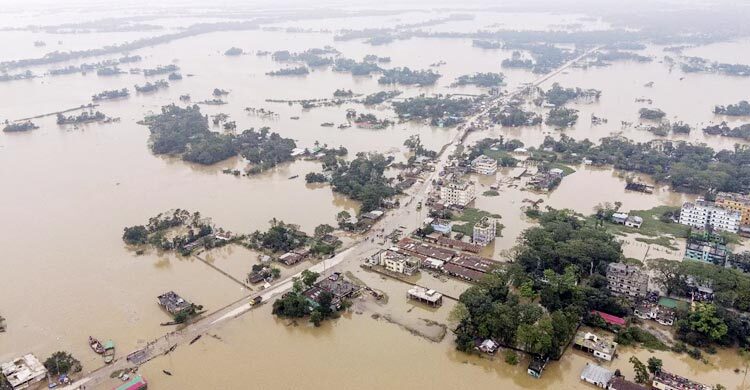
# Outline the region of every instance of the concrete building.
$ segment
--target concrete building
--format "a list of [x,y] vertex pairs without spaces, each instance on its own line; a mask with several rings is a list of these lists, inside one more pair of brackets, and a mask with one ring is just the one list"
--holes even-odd
[[450,234],[453,225],[451,221],[449,220],[436,218],[432,221],[431,226],[434,230],[435,231],[444,234]]
[[741,216],[739,212],[719,207],[712,203],[699,198],[694,202],[685,202],[681,209],[679,223],[701,229],[709,227],[719,231],[727,231],[735,233],[739,230]]
[[715,264],[720,266],[724,266],[731,252],[726,246],[723,238],[720,235],[704,233],[706,234],[691,234],[687,240],[684,258],[686,260],[695,260]]
[[471,168],[473,172],[484,175],[494,175],[497,171],[497,160],[494,159],[485,155],[481,155],[475,159],[471,163]]
[[653,389],[666,390],[711,390],[711,387],[700,383],[695,382],[687,378],[676,375],[663,370],[662,370],[654,374],[652,385]]
[[716,196],[716,205],[720,206],[726,209],[739,212],[741,216],[741,225],[750,225],[750,195],[746,195],[734,193],[719,192]]
[[13,390],[26,389],[41,381],[46,377],[47,371],[43,364],[39,361],[37,357],[32,354],[27,354],[22,357],[16,358],[9,362],[0,364],[0,372]]
[[581,380],[601,388],[606,388],[608,384],[614,376],[614,372],[607,369],[598,365],[587,362],[585,366],[580,375]]
[[414,286],[409,289],[406,296],[410,299],[416,300],[433,306],[438,306],[442,305],[442,294],[432,289],[428,289],[423,287],[418,286]]
[[455,205],[463,207],[467,206],[471,202],[475,199],[475,186],[473,182],[469,181],[452,180],[441,187],[440,192],[441,199],[446,206]]
[[474,225],[473,230],[472,238],[474,243],[478,245],[485,246],[491,243],[495,239],[497,231],[497,223],[496,219],[488,217],[483,217],[479,222]]
[[648,284],[649,278],[648,273],[642,271],[639,267],[620,263],[609,263],[607,271],[608,286],[611,292],[615,294],[624,295],[634,297],[645,297],[648,291]]
[[598,335],[588,332],[578,332],[574,339],[574,347],[583,351],[591,354],[596,357],[607,361],[611,361],[615,354],[618,343],[604,338]]
[[408,275],[413,275],[418,271],[419,265],[418,261],[408,256],[403,255],[392,250],[385,250],[378,253],[378,264],[382,266],[387,270],[393,272]]

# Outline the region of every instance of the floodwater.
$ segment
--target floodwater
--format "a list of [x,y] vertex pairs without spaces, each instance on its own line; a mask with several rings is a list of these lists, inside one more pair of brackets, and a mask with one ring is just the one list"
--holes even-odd
[[[288,66],[254,54],[226,58],[222,53],[233,45],[249,51],[302,50],[333,44],[346,57],[359,59],[368,54],[392,57],[391,65],[422,69],[442,60],[447,63],[435,69],[444,76],[435,86],[401,88],[404,97],[437,93],[480,93],[476,87],[450,88],[455,78],[466,73],[497,71],[510,51],[473,49],[470,40],[410,39],[373,47],[357,41],[335,42],[332,34],[249,31],[202,35],[132,52],[145,60],[122,68],[149,68],[172,63],[180,65],[184,80],[171,82],[170,89],[102,103],[97,109],[122,121],[116,123],[58,127],[52,117],[34,120],[41,128],[25,134],[0,134],[0,247],[0,312],[8,321],[8,331],[0,336],[0,362],[29,351],[43,357],[57,350],[68,350],[83,362],[85,372],[102,364],[85,343],[88,336],[115,340],[121,353],[128,352],[163,334],[168,317],[156,304],[156,296],[171,289],[213,311],[246,295],[249,291],[196,259],[149,251],[139,256],[121,243],[122,227],[143,223],[156,214],[177,207],[209,215],[217,225],[239,233],[266,228],[272,217],[296,224],[309,233],[320,223],[335,224],[335,214],[344,209],[355,214],[359,205],[324,186],[306,186],[303,175],[320,168],[317,162],[297,161],[250,178],[224,175],[221,169],[245,167],[239,158],[206,167],[186,163],[175,158],[154,156],[148,150],[148,129],[135,122],[189,92],[195,101],[210,99],[214,87],[229,90],[225,106],[200,106],[205,114],[228,113],[241,129],[266,126],[306,148],[316,143],[347,147],[350,153],[377,151],[404,160],[403,140],[416,133],[430,149],[438,149],[454,137],[456,131],[407,122],[384,130],[321,128],[323,122],[343,123],[347,107],[391,118],[396,114],[386,105],[367,108],[352,104],[306,110],[265,99],[330,98],[337,87],[367,94],[386,89],[377,84],[377,77],[356,77],[318,68],[306,77],[272,78],[264,73]],[[515,367],[454,352],[450,331],[439,344],[415,336],[396,325],[370,318],[372,312],[391,314],[409,323],[425,316],[445,325],[452,303],[432,312],[402,303],[405,285],[383,280],[383,288],[390,290],[392,302],[382,307],[364,305],[363,314],[352,314],[314,330],[305,324],[292,328],[270,316],[269,304],[219,328],[215,335],[143,367],[154,388],[357,388],[429,386],[437,389],[471,387],[578,388],[577,373],[588,358],[573,353],[551,367],[540,382],[525,375],[525,363]],[[692,75],[682,80],[657,62],[650,64],[619,63],[605,69],[572,69],[555,79],[564,85],[603,89],[602,100],[590,105],[575,104],[582,112],[578,126],[566,132],[574,137],[595,139],[621,131],[619,120],[635,120],[639,106],[633,98],[650,94],[660,108],[693,124],[716,120],[709,111],[713,104],[726,104],[745,98],[750,79],[725,78],[717,75]],[[578,167],[553,193],[543,195],[503,188],[499,197],[478,197],[477,207],[501,214],[506,227],[495,245],[497,253],[512,246],[520,232],[532,225],[520,212],[524,199],[544,199],[544,204],[589,213],[599,203],[621,201],[624,209],[644,209],[663,204],[677,205],[687,198],[660,187],[653,196],[624,192],[624,179],[611,170]],[[0,120],[23,118],[88,104],[91,94],[160,79],[127,74],[103,78],[91,73],[0,83]],[[2,31],[0,35],[8,48],[0,60],[34,57],[57,48],[72,49],[90,48],[150,36],[145,33],[65,35]],[[742,365],[731,351],[718,353],[710,370],[689,358],[660,354],[671,370],[708,382],[734,386],[741,381],[731,370]],[[541,21],[531,14],[495,15],[497,21],[455,22],[433,27],[439,32],[452,26],[461,31],[494,25],[547,27],[576,22],[577,16],[546,15]],[[207,253],[207,260],[240,280],[257,260],[257,253],[234,246]],[[393,25],[413,20],[403,16],[364,17],[346,22],[317,20],[299,26],[312,29]],[[504,134],[532,146],[558,131],[542,128],[496,129],[471,134],[470,141]],[[510,90],[537,77],[523,70],[503,70]],[[467,286],[440,282],[422,274],[418,279],[456,296]],[[736,141],[704,137],[696,130],[689,139],[729,148]],[[245,107],[265,108],[280,114],[273,120],[246,114]],[[39,75],[52,68],[119,57],[113,55],[31,69]],[[609,118],[609,125],[591,127],[586,120],[591,111]],[[646,131],[625,128],[623,135],[639,140],[652,139]],[[349,270],[373,286],[380,279],[347,266]],[[628,375],[627,360],[621,357],[617,365]],[[47,48],[34,48],[35,39],[48,41]],[[641,88],[650,79],[656,82],[652,89]],[[170,369],[176,376],[163,376],[160,369]],[[429,20],[434,14],[426,14],[415,21]]]

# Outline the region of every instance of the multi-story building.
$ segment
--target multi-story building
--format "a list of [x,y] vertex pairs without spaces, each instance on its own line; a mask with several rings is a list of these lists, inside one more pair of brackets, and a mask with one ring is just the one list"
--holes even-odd
[[472,239],[475,244],[485,246],[491,243],[495,239],[497,232],[497,222],[495,218],[484,217],[474,225]]
[[379,265],[384,266],[386,270],[393,272],[409,275],[412,275],[418,271],[419,265],[418,261],[408,256],[403,255],[392,250],[384,250],[378,254],[378,261]]
[[711,263],[722,266],[726,263],[727,259],[731,252],[726,246],[723,238],[719,235],[705,233],[707,234],[691,234],[687,240],[684,259],[701,261]]
[[639,267],[620,263],[609,263],[607,270],[607,276],[609,289],[615,294],[625,295],[635,297],[645,297],[648,291],[648,283],[649,277],[647,273],[642,271]]
[[736,233],[739,229],[741,217],[739,212],[719,207],[712,203],[699,198],[694,202],[685,202],[681,209],[679,223],[701,229],[708,227],[720,231],[726,231]]
[[741,225],[750,225],[750,195],[746,195],[734,193],[719,192],[716,196],[716,204],[729,210],[739,212],[741,216]]
[[440,194],[442,201],[446,206],[455,205],[464,207],[475,199],[475,186],[473,182],[469,181],[462,181],[457,179],[453,179],[441,187]]
[[471,163],[471,168],[473,172],[484,175],[494,175],[497,171],[497,160],[494,159],[485,155],[481,155],[475,159]]

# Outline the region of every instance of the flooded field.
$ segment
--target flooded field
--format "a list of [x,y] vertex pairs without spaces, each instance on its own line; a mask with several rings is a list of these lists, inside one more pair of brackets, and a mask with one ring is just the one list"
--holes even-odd
[[[336,89],[348,89],[363,95],[393,88],[404,91],[400,98],[436,94],[481,94],[486,90],[474,87],[450,87],[458,76],[476,72],[504,72],[508,91],[538,78],[529,71],[499,67],[512,51],[474,48],[470,39],[411,38],[373,47],[359,40],[336,42],[330,32],[293,33],[258,30],[203,34],[132,52],[144,58],[131,67],[148,68],[176,63],[185,77],[152,94],[132,93],[128,99],[103,102],[96,108],[120,122],[58,127],[54,115],[33,120],[40,128],[29,133],[0,133],[0,247],[0,314],[8,320],[8,331],[0,335],[0,362],[31,351],[41,357],[61,349],[72,352],[90,372],[103,364],[86,343],[88,335],[115,341],[123,355],[172,330],[159,325],[171,318],[156,304],[156,296],[171,289],[213,311],[247,296],[251,291],[195,258],[149,251],[137,256],[121,239],[124,227],[143,223],[160,212],[176,208],[198,211],[221,227],[240,234],[265,229],[272,218],[295,224],[310,234],[318,224],[336,225],[336,214],[343,210],[356,214],[361,205],[324,185],[306,185],[304,175],[321,169],[319,162],[298,160],[251,177],[223,174],[222,169],[245,169],[247,163],[236,157],[211,166],[186,163],[178,158],[154,156],[149,149],[149,129],[135,122],[190,93],[193,102],[209,99],[214,88],[228,89],[227,105],[201,105],[202,114],[227,113],[240,129],[267,127],[303,147],[322,145],[347,147],[350,159],[360,152],[381,152],[403,162],[408,156],[404,141],[416,133],[428,149],[439,150],[456,136],[458,130],[412,121],[381,129],[321,127],[322,122],[344,123],[347,108],[396,120],[389,103],[368,107],[354,103],[311,109],[266,100],[329,99]],[[439,309],[426,309],[405,300],[407,284],[361,269],[356,262],[339,269],[388,294],[388,303],[363,299],[341,318],[314,329],[304,320],[297,326],[271,316],[269,303],[225,324],[196,343],[148,363],[141,369],[154,389],[197,388],[358,389],[428,387],[437,389],[476,388],[586,388],[576,377],[589,358],[571,350],[538,381],[525,374],[528,361],[510,367],[500,356],[490,360],[455,352],[448,314],[456,302],[449,300]],[[637,121],[638,97],[648,97],[673,120],[682,120],[697,128],[688,136],[675,137],[730,150],[738,140],[703,135],[700,126],[726,119],[712,115],[712,106],[749,98],[750,80],[709,74],[683,75],[661,63],[660,47],[648,47],[657,60],[647,64],[620,62],[605,68],[571,69],[542,85],[560,82],[563,86],[602,89],[599,102],[571,105],[580,110],[578,124],[564,133],[576,138],[596,140],[616,133],[641,142],[655,138],[648,131],[621,127],[620,121]],[[568,208],[587,215],[599,204],[621,202],[624,210],[647,209],[661,205],[677,206],[694,198],[658,185],[653,195],[625,192],[625,175],[615,170],[578,166],[553,192],[544,195],[501,185],[499,197],[478,196],[474,206],[502,216],[503,231],[489,251],[497,259],[515,244],[522,231],[534,224],[521,211],[528,201],[542,200],[541,207]],[[162,79],[129,74],[102,78],[93,72],[0,83],[0,122],[60,111],[90,103],[92,94]],[[389,67],[424,69],[443,60],[445,65],[431,68],[444,76],[432,87],[383,87],[374,76],[353,76],[321,67],[302,77],[270,77],[265,74],[286,66],[254,52],[279,50],[300,51],[332,45],[346,58],[360,59],[369,54],[392,57]],[[4,45],[0,61],[41,56],[49,51],[89,49],[155,35],[147,32],[74,34],[63,35],[24,31],[0,31]],[[710,384],[721,383],[731,389],[743,388],[746,363],[734,351],[721,350],[705,364],[683,355],[655,352],[669,370]],[[472,31],[487,27],[551,29],[558,25],[581,23],[580,30],[608,28],[604,20],[582,21],[582,15],[486,13],[471,21],[454,21],[432,27],[433,31]],[[435,12],[282,23],[273,26],[316,30],[386,26],[430,20],[441,15]],[[241,281],[258,260],[258,252],[231,245],[201,255],[211,264]],[[493,129],[469,134],[468,144],[486,137],[516,138],[535,147],[548,135],[558,138],[562,131],[543,126]],[[728,62],[750,61],[747,41],[689,49],[690,53]],[[424,273],[410,280],[457,298],[469,284]],[[645,360],[650,352],[625,350],[612,365],[632,379],[631,353]],[[51,69],[117,57],[107,56],[31,68],[39,76]],[[495,177],[476,176],[478,195],[509,174],[506,169]],[[147,21],[166,26],[160,33],[179,31],[195,19]],[[247,113],[245,107],[264,108],[279,114],[269,119]],[[7,26],[21,26],[31,17],[1,15]],[[229,58],[222,53],[232,45],[251,54]],[[643,258],[645,248],[632,244],[625,256]],[[591,113],[608,118],[607,125],[590,125]],[[305,268],[305,263],[282,271],[283,279]],[[36,40],[47,41],[48,47],[33,47]],[[653,89],[642,86],[654,80]]]

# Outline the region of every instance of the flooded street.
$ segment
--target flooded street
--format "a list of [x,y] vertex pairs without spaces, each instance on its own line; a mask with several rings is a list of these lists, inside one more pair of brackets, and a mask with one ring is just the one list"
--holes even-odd
[[[459,131],[415,121],[400,123],[389,103],[370,106],[354,103],[309,109],[270,100],[331,99],[336,89],[350,89],[359,96],[397,88],[400,99],[427,94],[482,94],[486,90],[475,86],[451,87],[457,76],[477,72],[503,72],[507,78],[503,90],[513,90],[540,76],[521,69],[500,69],[501,60],[511,57],[512,51],[473,48],[471,39],[412,38],[375,46],[357,40],[335,41],[332,34],[318,30],[388,26],[415,21],[413,14],[391,15],[276,23],[272,27],[313,29],[317,32],[253,31],[212,32],[133,51],[144,59],[122,69],[177,64],[184,78],[152,94],[135,93],[132,85],[167,77],[127,74],[104,77],[95,74],[43,75],[47,70],[118,57],[99,57],[30,68],[41,77],[0,83],[0,122],[62,111],[90,103],[92,95],[105,90],[130,88],[129,98],[102,102],[95,108],[120,122],[58,126],[53,115],[33,120],[41,128],[26,133],[0,133],[0,314],[7,319],[8,331],[0,334],[0,363],[31,351],[41,358],[59,350],[69,351],[82,362],[84,374],[103,365],[86,343],[88,336],[115,340],[119,357],[174,329],[159,325],[172,319],[157,304],[156,297],[170,289],[213,312],[254,292],[230,278],[244,280],[260,253],[233,244],[200,255],[231,278],[195,258],[151,250],[139,255],[122,242],[123,227],[146,223],[150,217],[175,208],[201,212],[218,226],[239,234],[267,229],[273,218],[297,225],[310,235],[318,224],[337,225],[336,214],[343,210],[356,215],[361,205],[327,186],[305,184],[305,174],[322,170],[318,161],[299,159],[253,176],[235,176],[221,172],[225,169],[245,170],[247,163],[237,156],[208,167],[150,153],[148,128],[136,122],[189,94],[194,102],[210,99],[214,87],[227,90],[226,105],[200,105],[203,115],[228,114],[239,130],[267,127],[307,149],[317,144],[348,148],[348,160],[363,152],[380,152],[402,163],[409,155],[403,141],[417,134],[427,149],[441,150]],[[491,360],[456,352],[449,316],[455,299],[432,311],[405,300],[408,285],[362,269],[354,262],[339,269],[388,295],[388,303],[362,299],[341,318],[314,329],[304,319],[297,325],[271,315],[270,303],[225,323],[195,343],[153,360],[141,368],[152,389],[340,389],[426,388],[443,389],[590,388],[577,379],[589,357],[570,350],[538,380],[526,375],[527,357],[515,367],[505,363],[501,354]],[[712,114],[713,106],[749,98],[750,79],[707,74],[683,75],[661,63],[662,47],[648,46],[656,61],[646,64],[623,62],[600,68],[572,68],[541,86],[546,89],[555,81],[565,86],[602,89],[598,103],[570,105],[580,111],[578,124],[563,132],[574,138],[597,140],[617,133],[641,143],[656,138],[648,131],[621,127],[621,121],[637,122],[640,96],[651,98],[670,120],[683,120],[695,128],[689,135],[668,138],[705,143],[716,149],[732,149],[737,139],[703,135],[699,128],[725,119]],[[478,184],[474,207],[501,215],[502,233],[487,252],[499,261],[533,223],[521,209],[540,199],[540,207],[566,208],[590,215],[599,204],[621,202],[623,210],[645,210],[661,205],[678,206],[698,195],[679,194],[660,184],[652,195],[626,191],[624,172],[581,165],[551,193],[541,194],[501,185],[498,196],[481,196],[492,184],[509,177],[509,170],[498,171],[496,177],[472,175]],[[360,59],[369,54],[392,57],[387,67],[431,68],[443,75],[433,87],[381,86],[375,76],[354,76],[323,67],[301,77],[269,77],[265,73],[289,66],[254,52],[284,50],[299,52],[330,45],[345,58]],[[0,61],[37,57],[51,51],[88,49],[153,36],[150,32],[67,34],[21,31],[0,31],[4,45]],[[685,355],[655,352],[669,370],[709,384],[721,383],[731,389],[744,389],[746,364],[734,350],[721,350],[704,364]],[[478,13],[475,21],[455,21],[431,27],[431,31],[471,31],[490,26],[548,29],[559,24],[582,23],[582,29],[608,28],[602,20],[584,22],[578,14]],[[487,137],[516,138],[535,148],[549,135],[557,138],[562,132],[545,126],[507,128],[499,127],[469,134],[467,145]],[[750,41],[690,49],[691,53],[729,62],[749,62]],[[398,121],[387,129],[321,127],[322,122],[345,123],[347,108]],[[422,273],[409,281],[458,297],[470,284]],[[633,377],[629,356],[635,354],[645,362],[651,352],[625,349],[610,367]],[[148,20],[166,27],[160,33],[175,32],[201,18]],[[29,24],[29,17],[3,14],[0,21],[11,27]],[[270,118],[249,114],[246,108],[263,108],[279,114]],[[282,269],[283,279],[309,266],[305,263]],[[222,53],[235,45],[249,54],[230,58]],[[627,257],[643,257],[643,248],[625,248]],[[608,124],[591,125],[590,114],[607,117]],[[418,335],[422,331],[443,336],[437,342]],[[414,12],[422,22],[439,14]],[[33,47],[36,40],[46,40],[48,47]],[[54,23],[48,19],[35,19],[36,23]]]

